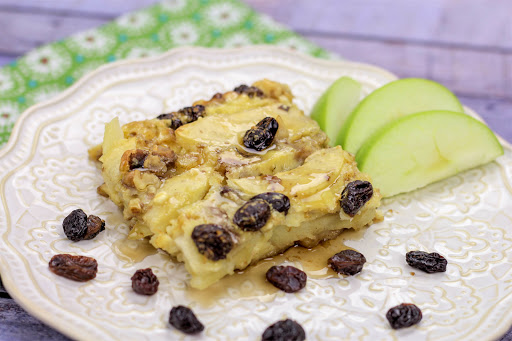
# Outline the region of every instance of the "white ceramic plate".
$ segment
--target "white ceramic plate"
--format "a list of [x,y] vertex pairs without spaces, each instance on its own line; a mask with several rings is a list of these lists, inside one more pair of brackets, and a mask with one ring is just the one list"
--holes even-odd
[[[100,68],[57,98],[29,109],[18,122],[7,146],[0,151],[0,197],[0,269],[4,283],[10,294],[30,313],[72,338],[96,340],[169,340],[187,338],[166,323],[172,305],[183,304],[191,306],[207,328],[193,340],[258,340],[266,326],[286,316],[302,323],[310,340],[491,340],[503,335],[512,323],[512,196],[512,151],[507,144],[505,154],[495,162],[463,173],[414,192],[382,201],[384,221],[369,228],[361,238],[345,242],[350,246],[361,251],[368,260],[362,273],[351,278],[310,279],[306,289],[296,294],[276,293],[264,299],[239,298],[240,287],[229,288],[227,296],[208,308],[193,302],[187,292],[187,276],[182,265],[174,262],[162,253],[152,255],[137,263],[121,256],[113,245],[128,233],[117,206],[96,194],[96,187],[102,183],[98,169],[87,158],[87,149],[101,141],[104,123],[119,115],[122,123],[156,116],[163,112],[178,109],[196,100],[266,77],[289,84],[301,108],[308,112],[323,90],[339,76],[348,75],[361,82],[366,93],[394,79],[392,74],[372,66],[338,61],[323,61],[275,48],[260,46],[233,50],[220,50],[193,48],[177,49],[157,58],[121,62]],[[48,261],[56,253],[70,253],[94,256],[99,262],[97,279],[86,283],[73,282],[48,272]],[[78,207],[106,219],[108,229],[93,240],[74,243],[66,240],[60,224],[69,211]],[[408,250],[438,251],[450,261],[446,273],[427,275],[407,266],[403,257]],[[422,308],[424,319],[418,326],[398,331],[391,330],[384,316],[388,308],[403,302],[413,302]],[[130,277],[137,268],[152,267],[161,281],[158,295],[143,297],[132,293]],[[244,281],[244,290],[251,290],[251,281]]]

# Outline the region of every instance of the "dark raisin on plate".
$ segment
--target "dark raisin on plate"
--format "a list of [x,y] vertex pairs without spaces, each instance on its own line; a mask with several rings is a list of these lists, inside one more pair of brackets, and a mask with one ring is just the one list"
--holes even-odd
[[409,303],[403,303],[388,310],[386,317],[390,324],[393,329],[399,329],[409,327],[416,324],[420,322],[422,318],[422,313],[420,309],[416,305]]
[[187,307],[179,305],[181,306],[176,306],[171,309],[169,318],[169,322],[172,326],[186,334],[196,334],[201,332],[204,330],[204,326],[197,318],[191,309]]
[[152,295],[156,293],[158,289],[159,283],[158,278],[154,274],[150,268],[142,269],[137,270],[131,278],[132,282],[132,289],[137,293],[143,295]]
[[255,196],[250,199],[250,201],[256,199],[264,199],[267,203],[271,205],[272,209],[282,213],[287,214],[290,207],[290,202],[289,198],[285,195],[281,193],[273,192],[265,192],[267,193],[262,193]]
[[340,205],[344,212],[348,215],[352,217],[363,207],[366,202],[370,200],[373,195],[373,188],[371,183],[367,181],[356,180],[347,184],[341,194]]
[[234,215],[233,222],[243,230],[246,231],[257,231],[261,229],[267,222],[271,214],[271,210],[269,204],[265,200],[257,198],[258,199],[251,200],[247,202],[238,209]]
[[94,215],[90,215],[87,219],[87,229],[86,233],[83,238],[85,240],[90,240],[96,237],[100,232],[105,230],[105,221],[98,217]]
[[63,229],[65,234],[67,238],[73,241],[78,241],[82,240],[87,233],[87,216],[85,212],[81,209],[76,209],[71,212],[63,221]]
[[306,335],[304,330],[300,324],[295,321],[290,319],[286,319],[275,323],[268,327],[264,332],[262,336],[262,341],[302,341],[306,339]]
[[68,254],[59,254],[52,257],[49,263],[49,269],[55,274],[75,281],[84,282],[96,278],[98,264],[96,260],[93,258],[85,256],[76,256]]
[[257,151],[261,151],[270,147],[273,142],[279,126],[278,121],[271,117],[266,117],[256,124],[257,125],[246,131],[246,132],[243,138],[243,143],[246,148],[251,149]]
[[98,235],[101,231],[105,230],[105,221],[94,215],[87,216],[85,212],[81,209],[76,209],[69,214],[63,221],[63,229],[65,234],[67,238],[75,242],[83,240],[88,240],[92,239]]
[[296,292],[300,290],[306,286],[307,281],[307,277],[306,273],[292,266],[273,266],[266,272],[266,278],[268,282],[269,282],[277,288],[285,292],[290,293]]
[[446,271],[447,261],[444,257],[437,253],[429,253],[422,251],[411,251],[406,254],[406,261],[410,266],[418,269],[428,273],[444,272]]
[[226,229],[219,225],[213,224],[203,224],[195,227],[191,236],[199,252],[211,260],[215,261],[226,258],[227,254],[230,252],[234,245],[233,239],[230,233]]
[[366,261],[366,259],[363,254],[362,254],[357,251],[348,249],[340,252],[331,257],[328,261],[328,265],[336,272],[348,276],[357,274],[361,271]]

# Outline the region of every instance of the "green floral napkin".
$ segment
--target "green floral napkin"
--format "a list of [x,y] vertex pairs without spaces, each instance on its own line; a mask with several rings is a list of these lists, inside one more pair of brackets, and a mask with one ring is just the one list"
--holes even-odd
[[304,53],[319,57],[330,57],[329,53],[313,44],[262,14],[256,12],[238,0],[166,0],[148,8],[124,15],[112,22],[98,28],[76,34],[66,39],[40,47],[0,70],[0,146],[6,143],[16,120],[25,109],[36,103],[54,96],[70,86],[85,74],[106,63],[123,59],[157,55],[174,47],[181,46],[232,47],[254,44],[272,44],[290,47]]

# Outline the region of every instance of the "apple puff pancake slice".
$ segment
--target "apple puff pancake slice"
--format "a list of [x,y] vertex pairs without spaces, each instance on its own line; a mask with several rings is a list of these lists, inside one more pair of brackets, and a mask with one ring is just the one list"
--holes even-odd
[[105,182],[99,189],[100,193],[107,196],[123,210],[124,216],[132,228],[129,237],[134,239],[149,238],[152,245],[165,251],[182,261],[190,274],[192,287],[203,289],[229,274],[261,259],[278,253],[298,243],[310,248],[321,241],[333,238],[346,228],[360,229],[378,219],[377,209],[381,198],[379,191],[373,187],[368,176],[358,171],[354,157],[339,147],[329,148],[326,134],[294,104],[290,89],[286,85],[263,79],[250,86],[243,85],[223,94],[217,94],[207,101],[197,101],[191,106],[174,112],[162,114],[153,119],[129,123],[121,127],[116,119],[106,126],[103,144],[91,150],[90,155],[102,162],[102,175]]

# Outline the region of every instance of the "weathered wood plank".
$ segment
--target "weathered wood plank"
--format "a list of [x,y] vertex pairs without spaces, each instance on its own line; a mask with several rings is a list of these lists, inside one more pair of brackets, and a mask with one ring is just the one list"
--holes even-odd
[[[320,36],[316,34],[307,34],[306,37],[334,52],[353,60],[376,64],[388,69],[403,77],[412,76],[431,78],[438,80],[444,83],[455,91],[472,95],[476,94],[488,96],[511,98],[512,94],[512,53],[503,53],[452,48],[447,48],[425,45],[397,43],[381,41],[352,39]],[[0,53],[21,54],[45,42],[56,40],[70,35],[75,32],[102,24],[104,20],[85,18],[70,18],[21,13],[10,14],[0,11],[0,17],[5,18],[7,22],[4,34],[0,35]],[[25,25],[28,21],[32,25]]]
[[441,48],[437,47],[384,42],[320,37],[315,35],[307,35],[306,37],[321,46],[331,51],[339,54],[351,60],[374,64],[389,70],[401,77],[421,77],[434,79],[441,82],[454,91],[471,96],[482,96],[512,99],[512,94],[508,86],[510,75],[506,73],[511,69],[512,58],[505,54],[488,52]]
[[55,340],[62,341],[70,339],[49,327],[28,314],[18,305],[11,299],[0,298],[0,340]]
[[512,52],[511,54],[507,54],[505,58],[504,69],[505,84],[505,88],[507,93],[512,94]]
[[400,41],[408,40],[457,44],[485,48],[512,48],[512,33],[510,17],[512,10],[512,3],[508,0],[493,0],[492,4],[481,0],[389,0],[371,1],[349,0],[313,0],[246,0],[252,7],[301,32],[306,33],[311,31],[356,36],[366,39],[396,39]]
[[42,44],[58,40],[80,31],[96,27],[108,21],[101,19],[57,16],[36,14],[24,13],[14,13],[0,10],[0,21],[2,24],[2,34],[0,34],[0,53],[11,54],[23,54],[36,47]]
[[491,129],[510,143],[512,143],[512,126],[510,123],[512,119],[512,101],[508,100],[490,99],[484,99],[465,96],[459,96],[459,98],[463,104],[469,106],[482,116]]
[[16,56],[12,56],[0,55],[0,67],[1,67],[11,62],[16,59]]
[[4,287],[0,277],[0,297],[7,298],[9,298],[9,295]]
[[[337,0],[283,0],[278,2],[271,0],[245,0],[254,8],[270,15],[281,22],[300,32],[334,35],[370,40],[387,40],[428,44],[458,44],[460,48],[474,48],[501,52],[512,50],[512,30],[510,26],[509,14],[512,10],[512,4],[507,0],[494,0],[492,6],[480,0],[438,0],[426,2],[418,0],[391,0],[368,2],[363,2],[356,0],[346,0],[342,4]],[[0,6],[0,11],[17,14],[37,14],[52,17],[75,17],[84,22],[88,19],[99,20],[107,20],[125,12],[134,10],[156,3],[154,0],[107,1],[97,0],[82,1],[28,0],[21,2],[14,0],[3,0]],[[483,22],[482,18],[493,18]]]
[[158,2],[158,0],[74,0],[25,0],[21,1],[17,0],[2,0],[0,4],[0,9],[7,9],[14,12],[41,12],[47,10],[55,13],[73,15],[78,14],[92,16],[100,16],[104,17],[105,15],[116,16],[122,13],[130,12],[153,4]]

